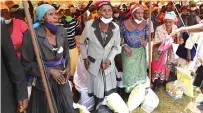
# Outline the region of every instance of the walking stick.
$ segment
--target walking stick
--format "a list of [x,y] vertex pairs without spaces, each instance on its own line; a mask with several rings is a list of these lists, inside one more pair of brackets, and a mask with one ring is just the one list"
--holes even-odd
[[[35,39],[36,35],[35,32],[32,26],[32,21],[30,20],[32,20],[29,12],[28,7],[27,1],[22,1],[23,3],[25,13],[28,23],[29,29],[31,33],[31,37],[33,46],[37,61],[41,77],[42,81],[44,87],[47,100],[50,111],[50,113],[58,113],[56,106],[55,101],[52,94],[48,79],[47,80],[46,72],[44,70],[43,61],[42,63],[41,55],[38,44],[36,37]],[[54,102],[54,107],[53,105]]]
[[150,85],[151,87],[151,73],[152,75],[151,68],[151,60],[152,62],[151,55],[151,26],[152,28],[151,23],[151,13],[152,5],[152,1],[150,0],[149,5],[149,13],[150,11],[149,16],[149,34],[148,32],[149,36],[149,40],[148,49],[149,60],[148,64],[149,62],[149,73]]

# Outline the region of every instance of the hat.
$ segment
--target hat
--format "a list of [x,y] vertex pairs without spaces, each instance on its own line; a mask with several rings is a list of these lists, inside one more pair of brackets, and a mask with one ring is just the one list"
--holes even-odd
[[144,11],[149,11],[149,8],[146,6],[144,6]]
[[1,3],[1,8],[0,6],[1,11],[3,9],[8,9],[9,11],[9,8],[3,3]]
[[164,20],[165,19],[170,19],[175,21],[176,19],[176,15],[174,11],[170,11],[172,12],[166,12]]
[[160,8],[156,7],[153,7],[152,9],[152,13]]
[[111,3],[108,1],[99,1],[95,3],[95,5],[98,9],[99,10],[102,6],[106,5],[110,5],[111,7]]
[[18,3],[10,0],[6,0],[5,3],[5,4],[9,9],[14,7],[17,8],[19,7]]

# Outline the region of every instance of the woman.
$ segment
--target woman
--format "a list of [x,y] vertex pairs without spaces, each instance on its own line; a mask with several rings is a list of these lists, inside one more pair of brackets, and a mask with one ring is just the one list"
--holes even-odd
[[171,33],[177,29],[177,26],[173,24],[176,20],[176,16],[175,12],[171,11],[173,12],[166,12],[164,19],[164,24],[161,25],[157,27],[155,34],[153,50],[152,65],[152,81],[156,83],[159,83],[154,80],[160,79],[163,82],[167,81],[169,77],[170,68],[167,67],[171,64],[173,57],[172,47],[171,47],[164,51],[159,51],[158,49],[162,42],[168,38]]
[[6,7],[3,3],[1,6],[1,18],[2,16],[5,20],[5,23],[7,27],[11,38],[13,43],[13,45],[17,54],[18,58],[20,58],[21,54],[21,49],[23,36],[25,32],[28,28],[25,22],[21,20],[17,19],[11,17],[10,11],[7,6]]
[[100,18],[95,20],[91,20],[86,23],[85,28],[83,32],[79,44],[80,42],[81,53],[82,57],[84,60],[85,66],[89,73],[88,78],[88,90],[89,96],[94,96],[96,101],[96,105],[101,102],[104,98],[106,96],[116,91],[117,82],[116,79],[117,70],[116,69],[114,59],[116,55],[120,52],[120,31],[118,25],[111,21],[113,20],[112,15],[113,13],[112,8],[110,2],[106,1],[100,1],[96,3],[96,4]]
[[[37,24],[40,26],[35,26],[36,38],[37,39],[43,62],[47,76],[49,81],[53,96],[55,100],[58,112],[59,113],[73,113],[75,112],[73,108],[73,100],[69,85],[67,82],[69,77],[69,71],[70,63],[69,52],[66,52],[69,50],[68,45],[69,47],[68,42],[66,39],[66,31],[64,28],[60,27],[57,26],[58,22],[58,20],[56,16],[56,11],[53,6],[46,4],[44,4],[37,7],[36,12],[37,17],[40,23]],[[31,39],[30,34],[26,33],[23,40],[22,53],[22,63],[27,74],[30,74],[35,76],[36,84],[32,89],[32,91],[28,108],[27,112],[30,113],[50,113],[44,90],[44,87],[42,86],[42,82],[38,68],[33,48]]]
[[123,48],[122,53],[122,62],[124,77],[124,84],[126,89],[124,90],[128,93],[129,93],[138,85],[146,82],[147,72],[146,54],[145,47],[147,43],[148,36],[147,31],[148,33],[148,27],[146,21],[145,22],[143,18],[144,10],[142,5],[136,4],[135,6],[131,8],[130,13],[132,16],[131,18],[127,20],[122,23],[122,27],[121,36],[124,40]]

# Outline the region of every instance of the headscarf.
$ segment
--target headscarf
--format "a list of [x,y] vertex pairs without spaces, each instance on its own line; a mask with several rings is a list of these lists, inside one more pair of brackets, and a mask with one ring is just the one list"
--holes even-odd
[[95,3],[95,5],[98,9],[96,10],[99,10],[102,6],[107,5],[108,5],[112,6],[110,2],[106,0],[107,1],[99,1]]
[[128,17],[129,15],[131,20],[132,18],[131,14],[135,11],[140,8],[144,9],[143,6],[137,3],[136,3],[132,6],[131,6],[130,10],[127,14]]
[[145,8],[141,5],[137,3],[133,5],[130,10],[130,14],[131,14],[136,11],[136,10],[140,8],[144,9]]
[[43,4],[39,6],[36,8],[36,17],[37,15],[36,19],[40,22],[35,23],[33,26],[34,28],[38,28],[41,24],[41,21],[44,16],[46,13],[48,11],[52,9],[56,9],[54,7],[48,4]]
[[164,19],[170,19],[176,21],[176,15],[174,11],[170,11],[172,12],[166,12]]

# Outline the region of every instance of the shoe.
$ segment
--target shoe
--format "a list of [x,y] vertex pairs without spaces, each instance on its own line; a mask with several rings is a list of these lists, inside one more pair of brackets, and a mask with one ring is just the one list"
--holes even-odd
[[199,105],[203,105],[203,101],[199,103],[201,104]]
[[196,107],[198,108],[198,109],[203,111],[203,105],[200,105]]

